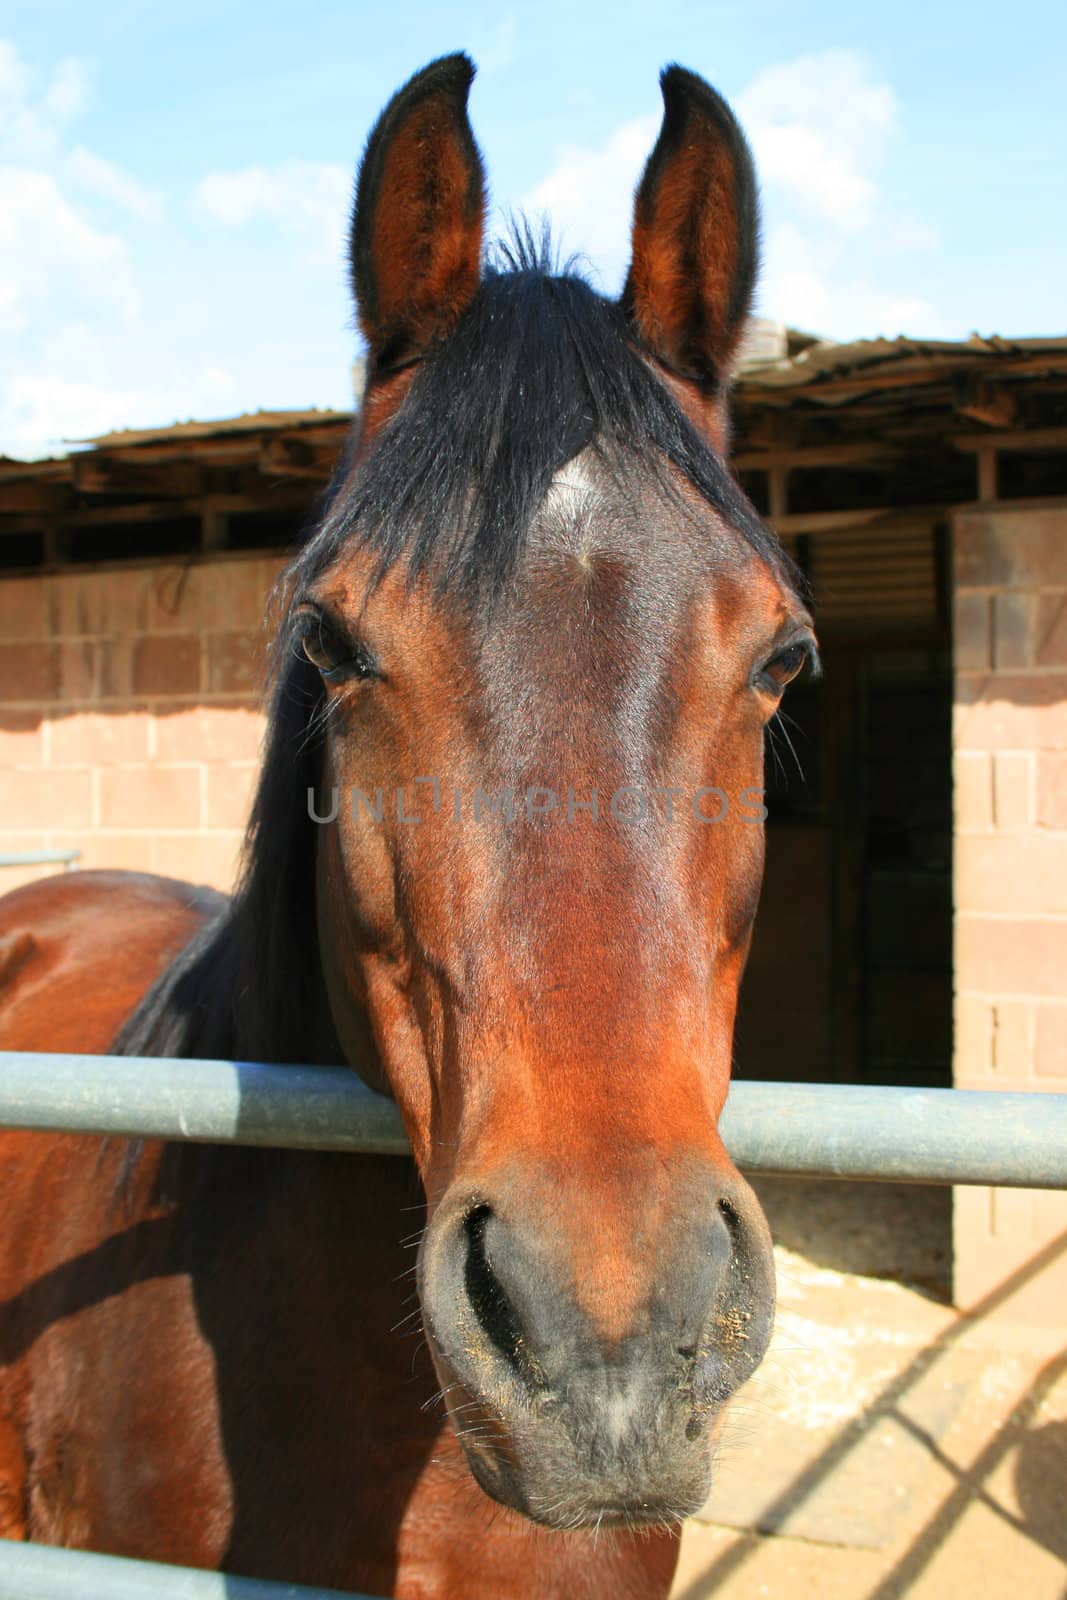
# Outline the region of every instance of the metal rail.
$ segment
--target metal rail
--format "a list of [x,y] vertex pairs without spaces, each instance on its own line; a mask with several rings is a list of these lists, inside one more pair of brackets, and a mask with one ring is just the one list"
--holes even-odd
[[[732,1085],[719,1129],[738,1166],[756,1172],[920,1182],[1067,1188],[1067,1095],[743,1082]],[[363,1086],[349,1070],[218,1061],[15,1053],[0,1053],[0,1126],[19,1128],[402,1155],[409,1147],[394,1104]],[[61,1549],[0,1541],[0,1600],[82,1600],[89,1595],[123,1600],[341,1600],[341,1593]]]
[[[738,1166],[749,1172],[940,1184],[984,1184],[1009,1187],[1067,1188],[1067,1095],[839,1085],[734,1082],[719,1126],[724,1142]],[[0,1127],[35,1129],[401,1155],[409,1146],[394,1104],[364,1087],[348,1069],[268,1065],[223,1061],[0,1053]]]
[[0,1540],[0,1600],[373,1600],[369,1597],[344,1592],[241,1577],[66,1549]]
[[81,849],[51,849],[25,852],[0,852],[0,867],[18,867],[55,864],[62,864],[67,870],[81,858]]

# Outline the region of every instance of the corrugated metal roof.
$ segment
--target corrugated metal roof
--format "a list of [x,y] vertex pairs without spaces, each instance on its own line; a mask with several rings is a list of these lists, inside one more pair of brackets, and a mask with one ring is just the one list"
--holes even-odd
[[1067,357],[1067,336],[1006,339],[998,335],[984,336],[974,334],[966,341],[920,340],[904,336],[847,342],[819,341],[786,358],[767,362],[751,361],[743,366],[738,386],[742,392],[770,388],[801,387],[818,381],[870,372],[873,388],[880,368],[890,367],[902,375],[913,369],[918,382],[922,371],[931,367],[947,369],[997,363],[1009,359],[1039,358],[1047,354],[1059,366]]

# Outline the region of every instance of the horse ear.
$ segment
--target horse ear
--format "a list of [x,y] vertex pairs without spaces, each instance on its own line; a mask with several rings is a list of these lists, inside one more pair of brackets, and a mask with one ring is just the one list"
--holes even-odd
[[697,75],[673,64],[660,75],[665,112],[660,134],[636,192],[632,233],[632,261],[621,300],[644,343],[669,367],[713,389],[728,381],[750,306],[758,267],[758,191],[752,157],[740,127],[724,100]]
[[369,137],[359,171],[350,240],[350,263],[360,325],[370,348],[371,366],[395,366],[419,358],[433,342],[450,332],[475,293],[480,275],[486,199],[482,160],[467,117],[467,99],[476,68],[462,52],[435,61],[413,77],[389,102]]

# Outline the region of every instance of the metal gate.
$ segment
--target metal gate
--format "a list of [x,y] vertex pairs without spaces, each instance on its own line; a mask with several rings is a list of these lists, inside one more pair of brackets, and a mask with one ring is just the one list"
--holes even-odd
[[[924,1183],[1067,1189],[1067,1095],[740,1081],[732,1085],[719,1129],[736,1165],[749,1172]],[[349,1069],[232,1062],[0,1052],[0,1127],[283,1147],[404,1155],[409,1146],[394,1104],[364,1087]],[[338,1600],[338,1592],[33,1545],[0,1541],[0,1600],[272,1600]]]

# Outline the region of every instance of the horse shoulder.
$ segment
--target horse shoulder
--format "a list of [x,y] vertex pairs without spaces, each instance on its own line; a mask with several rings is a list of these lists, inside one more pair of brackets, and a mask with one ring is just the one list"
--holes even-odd
[[68,873],[30,884],[0,899],[0,1049],[105,1054],[119,1027],[154,981],[202,925],[226,903],[217,891],[151,875],[114,871]]
[[[170,1536],[177,1555],[214,1562],[224,1544],[229,1511],[211,1371],[187,1281],[172,1269],[180,1244],[158,1190],[165,1147],[65,1134],[0,1131],[0,1211],[6,1222],[0,1246],[0,1536],[76,1544],[99,1542],[115,1550],[114,1526],[124,1528],[126,1553],[158,1554]],[[226,903],[216,892],[161,878],[124,872],[78,872],[39,881],[0,898],[0,1050],[104,1053],[142,996],[203,923]],[[146,1464],[123,1510],[104,1505],[85,1463],[111,1457],[136,1459],[139,1428],[168,1439],[167,1461],[182,1439],[201,1462],[184,1459],[161,1476]],[[176,1515],[180,1466],[200,1493],[200,1527],[193,1537],[189,1518]],[[178,1441],[160,1406],[180,1393],[187,1421]],[[160,1356],[144,1333],[151,1324]],[[96,1374],[87,1390],[84,1371]]]

